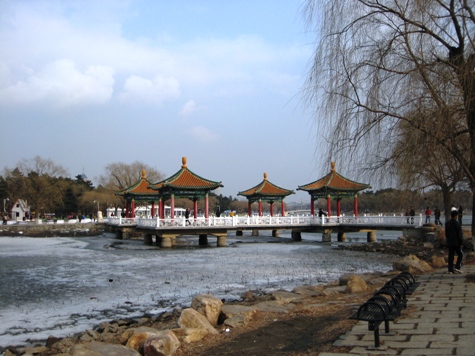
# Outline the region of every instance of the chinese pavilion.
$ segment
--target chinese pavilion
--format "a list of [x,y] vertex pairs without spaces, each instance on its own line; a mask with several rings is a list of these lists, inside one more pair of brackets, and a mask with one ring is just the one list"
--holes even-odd
[[262,202],[264,201],[270,203],[270,215],[273,216],[273,205],[275,201],[280,200],[281,202],[281,215],[284,216],[285,214],[284,198],[289,195],[294,194],[294,191],[285,189],[278,186],[269,182],[267,177],[267,173],[264,173],[264,177],[263,181],[254,187],[244,191],[238,193],[238,195],[245,196],[248,200],[248,215],[252,217],[252,211],[251,206],[253,202],[258,202],[258,210],[259,216],[262,216]]
[[336,199],[337,205],[337,216],[340,216],[341,211],[340,206],[340,202],[342,198],[350,197],[354,197],[354,215],[358,216],[358,202],[357,193],[362,190],[369,188],[371,188],[370,185],[356,182],[348,179],[337,173],[335,169],[335,162],[331,162],[331,171],[327,175],[320,179],[311,183],[297,187],[297,190],[307,191],[311,197],[311,214],[315,216],[314,205],[315,200],[322,198],[327,198],[327,206],[328,216],[331,216],[331,198]]
[[116,195],[121,196],[126,200],[126,218],[135,217],[135,201],[144,201],[152,203],[152,218],[154,213],[154,201],[157,200],[157,193],[149,188],[151,183],[146,178],[146,171],[142,169],[141,179],[134,184],[129,187],[117,192]]
[[149,189],[155,193],[155,195],[159,197],[159,204],[160,218],[164,220],[164,204],[166,200],[170,199],[172,216],[175,208],[175,197],[192,199],[194,206],[194,217],[196,220],[198,210],[197,205],[197,201],[201,199],[205,199],[205,218],[209,218],[209,192],[223,186],[220,182],[211,181],[201,177],[188,169],[186,157],[182,157],[182,166],[180,170],[170,177],[161,181],[150,185]]

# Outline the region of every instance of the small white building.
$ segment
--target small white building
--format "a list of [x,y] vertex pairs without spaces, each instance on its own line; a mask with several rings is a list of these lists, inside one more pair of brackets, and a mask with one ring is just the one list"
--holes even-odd
[[11,209],[11,219],[16,221],[29,220],[31,216],[30,206],[28,204],[26,200],[18,199]]

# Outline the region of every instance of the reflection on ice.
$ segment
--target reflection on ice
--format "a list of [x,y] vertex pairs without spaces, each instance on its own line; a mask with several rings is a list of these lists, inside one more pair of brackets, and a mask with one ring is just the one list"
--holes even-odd
[[[228,237],[228,248],[200,248],[196,239],[191,239],[170,251],[151,246],[145,246],[141,240],[120,241],[113,239],[111,234],[95,238],[0,238],[0,343],[1,347],[45,340],[49,335],[64,336],[90,328],[103,321],[126,317],[155,314],[178,307],[189,305],[196,294],[209,293],[224,299],[238,299],[243,292],[250,290],[292,289],[297,285],[326,283],[337,279],[341,274],[351,272],[360,273],[377,270],[384,271],[391,269],[394,257],[381,255],[378,259],[368,258],[366,254],[339,250],[309,240],[293,244],[284,234],[282,238],[259,237]],[[278,241],[287,243],[265,243]]]

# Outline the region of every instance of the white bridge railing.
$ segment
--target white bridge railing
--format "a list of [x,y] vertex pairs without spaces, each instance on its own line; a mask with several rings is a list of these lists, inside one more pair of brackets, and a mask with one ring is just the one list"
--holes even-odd
[[108,217],[106,220],[109,225],[120,226],[134,226],[147,229],[174,228],[213,227],[235,228],[241,226],[245,227],[255,226],[257,227],[270,226],[278,228],[278,226],[320,226],[327,225],[331,226],[346,225],[376,225],[380,226],[384,225],[411,226],[409,225],[422,226],[423,222],[422,214],[412,217],[396,215],[389,216],[381,215],[343,216],[320,217],[308,215],[291,215],[287,216],[252,216],[216,217],[212,216],[207,219],[204,217],[199,217],[195,219],[191,217],[187,220],[185,217],[167,218],[163,219],[155,218],[132,218]]

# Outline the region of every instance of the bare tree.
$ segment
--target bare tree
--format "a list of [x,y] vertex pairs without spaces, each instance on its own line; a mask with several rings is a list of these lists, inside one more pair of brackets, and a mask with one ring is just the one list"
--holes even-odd
[[165,177],[158,170],[140,161],[135,161],[134,163],[128,164],[121,162],[116,162],[109,164],[105,167],[106,174],[99,177],[99,184],[105,188],[113,191],[117,191],[129,187],[137,182],[141,178],[142,170],[146,170],[146,179],[153,183],[161,180]]
[[[475,15],[473,11],[475,0],[348,0],[344,1],[322,0],[308,0],[304,9],[308,22],[317,32],[317,44],[306,87],[306,99],[321,119],[320,124],[330,144],[330,157],[340,155],[359,161],[363,167],[372,159],[371,152],[380,155],[389,154],[394,147],[392,137],[395,128],[401,120],[414,129],[432,138],[456,160],[469,180],[473,192],[475,187]],[[469,155],[465,153],[460,141],[469,141]],[[475,211],[472,209],[472,233],[475,233]]]

